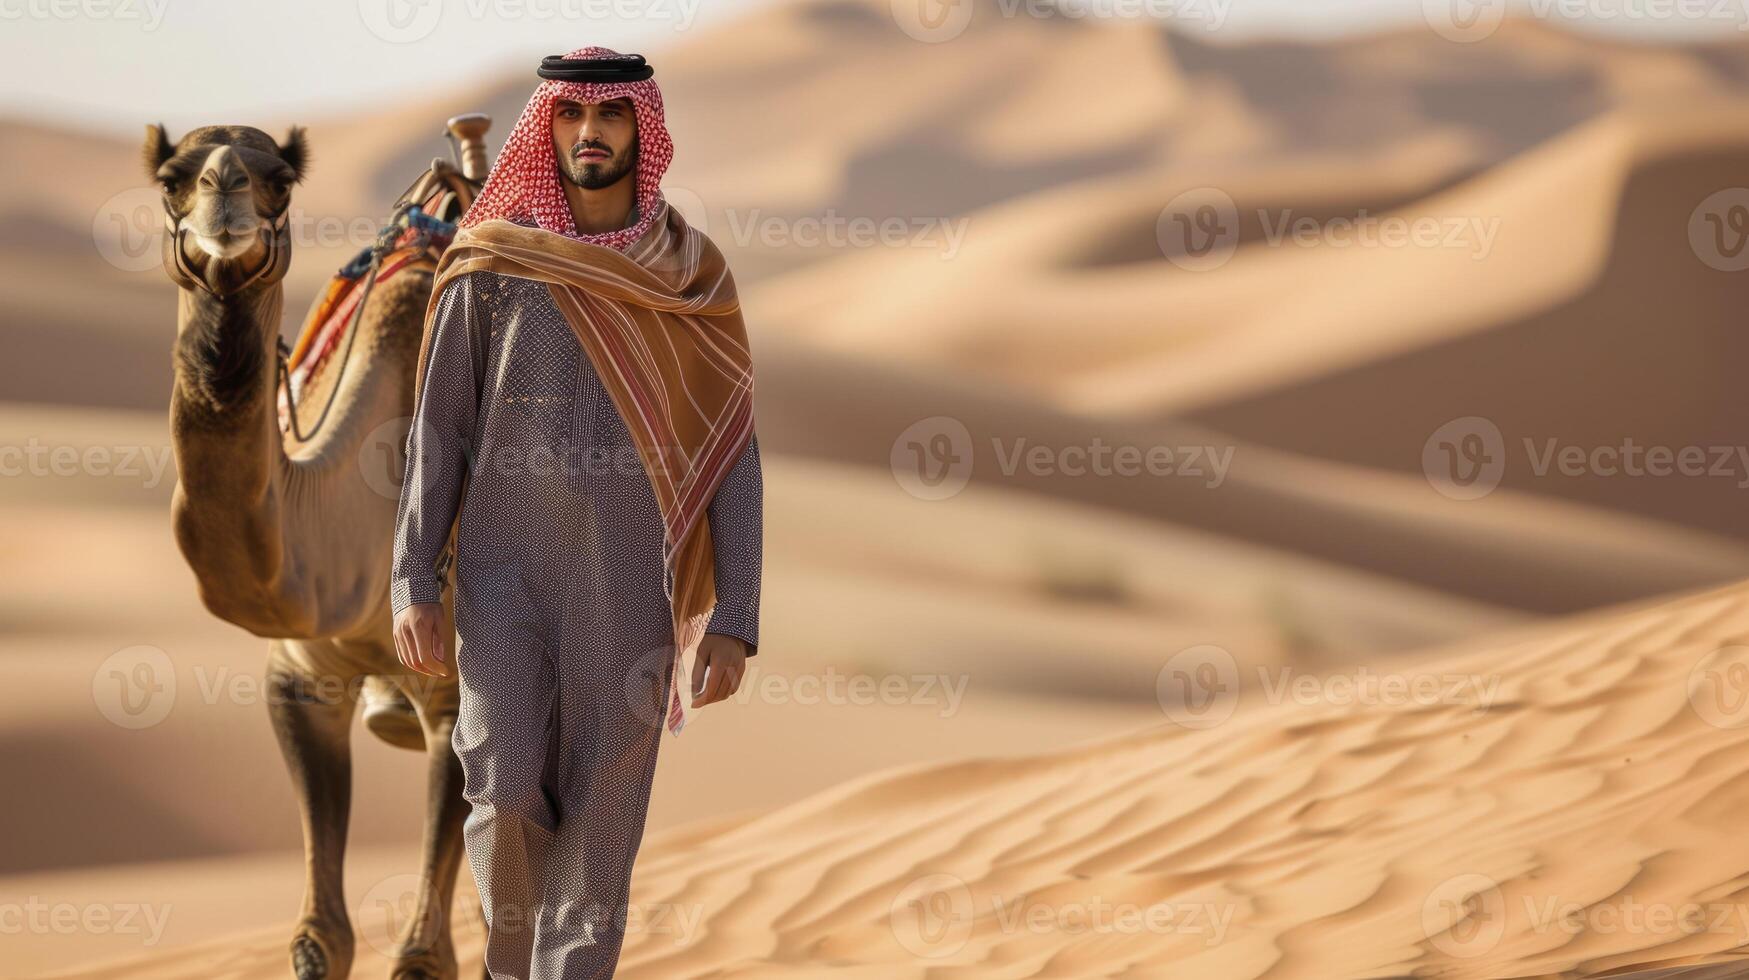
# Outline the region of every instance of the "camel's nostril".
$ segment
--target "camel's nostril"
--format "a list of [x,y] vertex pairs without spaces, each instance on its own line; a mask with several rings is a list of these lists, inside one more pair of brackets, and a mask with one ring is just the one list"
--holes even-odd
[[203,171],[199,179],[200,189],[221,193],[233,193],[249,189],[250,179],[247,172],[239,168],[225,168],[221,170],[211,169]]

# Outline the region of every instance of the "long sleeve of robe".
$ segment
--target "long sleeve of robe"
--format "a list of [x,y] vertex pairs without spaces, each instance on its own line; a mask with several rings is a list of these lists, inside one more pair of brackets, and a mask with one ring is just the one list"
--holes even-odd
[[[456,556],[457,566],[515,558],[531,570],[555,563],[589,564],[589,556],[565,553],[568,548],[602,543],[598,560],[649,562],[660,582],[660,523],[652,524],[655,502],[629,433],[595,371],[542,283],[475,271],[450,281],[436,306],[421,400],[409,431],[407,465],[399,504],[391,579],[391,607],[396,614],[412,603],[439,601],[442,587],[435,566],[459,506],[462,512]],[[717,605],[706,631],[739,637],[757,654],[763,530],[762,468],[756,434],[717,489],[707,511],[714,543]],[[577,531],[570,535],[546,536],[554,526]],[[622,580],[648,582],[647,575]]]

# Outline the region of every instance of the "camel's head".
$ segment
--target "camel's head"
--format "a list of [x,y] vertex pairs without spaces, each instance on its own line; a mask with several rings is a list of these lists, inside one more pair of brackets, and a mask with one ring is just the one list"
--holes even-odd
[[143,155],[147,172],[162,187],[169,228],[165,249],[166,272],[184,288],[199,288],[220,296],[280,281],[289,266],[290,250],[288,212],[292,187],[303,178],[308,156],[303,128],[293,127],[283,146],[258,129],[242,126],[211,126],[194,129],[173,145],[162,125],[148,125]]

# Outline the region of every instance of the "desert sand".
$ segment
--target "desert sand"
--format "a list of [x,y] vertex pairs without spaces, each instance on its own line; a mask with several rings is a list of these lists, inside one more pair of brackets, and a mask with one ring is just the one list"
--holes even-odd
[[[1227,721],[1200,730],[1175,720],[1044,752],[915,764],[870,774],[770,810],[690,824],[650,836],[635,879],[623,976],[1127,976],[1318,977],[1747,976],[1749,965],[1730,966],[1749,910],[1743,878],[1749,851],[1737,819],[1749,793],[1749,710],[1734,676],[1749,666],[1749,586],[1733,586],[1571,617],[1391,662],[1392,677],[1435,682],[1426,696],[1270,697],[1267,685],[1245,688]],[[281,970],[279,930],[257,929],[66,977],[269,977]],[[362,883],[360,933],[380,944],[406,883],[371,852],[353,870]],[[233,861],[196,877],[197,867],[159,866],[132,885],[170,899],[169,879],[189,890],[244,889],[271,869]],[[479,955],[478,917],[460,909],[464,955]],[[73,900],[93,885],[62,882]],[[1661,970],[1717,961],[1710,971]]]
[[[678,148],[670,197],[728,253],[749,314],[768,490],[762,650],[740,702],[708,709],[663,747],[622,972],[625,977],[1749,977],[1749,837],[1739,831],[1749,786],[1749,525],[1740,517],[1746,471],[1686,479],[1536,472],[1527,446],[1737,446],[1746,427],[1742,277],[1707,264],[1689,226],[1701,202],[1749,174],[1749,43],[1628,44],[1518,21],[1471,47],[1409,29],[1322,42],[1219,42],[1195,31],[978,14],[964,39],[936,48],[894,32],[884,1],[806,0],[775,5],[667,48],[663,82]],[[264,642],[205,614],[170,536],[167,404],[176,294],[157,266],[156,205],[129,139],[16,122],[1,147],[0,444],[128,453],[133,470],[10,473],[0,483],[0,776],[16,792],[0,825],[0,907],[51,917],[0,936],[0,977],[279,978],[301,884],[297,813],[258,692]],[[305,226],[287,284],[288,335],[321,285],[430,156],[443,117],[483,109],[506,131],[530,88],[522,76],[474,79],[351,117],[238,119],[274,132],[307,123],[317,162],[295,205]],[[412,883],[423,767],[358,730],[348,874],[361,977],[377,976]],[[1003,465],[1020,445],[1193,447],[1229,461],[1215,472],[1136,478]],[[1492,493],[1458,500],[1433,485],[1425,453],[1443,425],[1472,417],[1492,423],[1511,458]],[[945,417],[964,427],[972,457],[964,490],[937,501],[908,492],[893,452],[908,426]],[[141,644],[161,650],[177,681],[177,711],[141,730],[105,714],[108,657]],[[1173,200],[1228,200],[1237,230],[1220,264],[1197,272],[1169,260],[1158,225]],[[1460,230],[1453,248],[1373,248],[1271,238],[1279,220],[1436,222]],[[813,247],[770,235],[828,216],[902,220],[923,234],[902,247]],[[480,919],[465,873],[455,909],[465,976],[480,957]],[[1101,70],[1125,81],[1091,101],[1072,83]],[[53,909],[131,919],[56,927]],[[1384,695],[1385,677],[1423,685],[1418,699]]]

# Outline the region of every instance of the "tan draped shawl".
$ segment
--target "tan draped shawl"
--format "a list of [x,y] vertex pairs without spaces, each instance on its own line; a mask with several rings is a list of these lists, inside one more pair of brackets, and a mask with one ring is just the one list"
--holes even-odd
[[738,459],[753,432],[753,383],[749,345],[733,279],[718,248],[664,202],[659,217],[624,252],[496,218],[459,231],[437,266],[416,368],[414,398],[416,416],[432,337],[432,316],[446,283],[460,274],[481,270],[544,282],[603,382],[639,450],[665,524],[664,565],[675,639],[667,725],[677,735],[686,722],[680,694],[685,681],[684,657],[697,647],[716,604],[713,543],[706,511],[720,483]]

